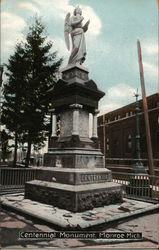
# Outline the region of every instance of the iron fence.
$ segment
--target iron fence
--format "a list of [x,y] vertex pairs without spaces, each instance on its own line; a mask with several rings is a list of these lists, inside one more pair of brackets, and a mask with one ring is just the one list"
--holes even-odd
[[123,172],[112,172],[113,181],[115,182],[123,185],[123,188],[125,196],[130,197],[143,199],[156,201],[159,202],[159,176],[155,176],[144,174],[123,173],[121,173]]
[[[128,197],[150,200],[159,202],[159,176],[153,176],[145,174],[136,174],[128,173],[116,172],[112,172],[113,182],[117,183],[122,184],[125,196]],[[10,189],[8,190],[13,190],[13,192],[19,188],[24,191],[25,182],[30,181],[36,179],[36,173],[37,169],[31,168],[27,169],[17,168],[9,168],[3,167],[5,168],[0,168],[0,191]]]
[[[105,161],[107,166],[111,165],[128,166],[130,167],[135,164],[138,159],[132,158],[107,158],[106,156]],[[139,159],[142,161],[143,165],[147,167],[148,165],[148,159],[146,158],[141,158],[143,159]],[[153,159],[154,161],[154,165],[157,169],[159,166],[159,159]]]
[[5,190],[9,189],[14,191],[14,189],[24,189],[25,183],[25,182],[33,180],[36,178],[36,169],[31,169],[13,168],[8,168],[4,167],[6,168],[0,168],[0,190],[1,192]]

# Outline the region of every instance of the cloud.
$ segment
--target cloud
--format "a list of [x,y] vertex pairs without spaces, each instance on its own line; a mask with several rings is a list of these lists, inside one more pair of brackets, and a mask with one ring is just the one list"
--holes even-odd
[[106,113],[107,113],[123,106],[127,105],[127,104],[135,101],[133,96],[136,91],[136,89],[124,83],[122,84],[118,84],[114,86],[109,88],[106,93],[106,95],[104,99],[104,103],[100,105],[100,115]]
[[[67,13],[69,12],[72,14],[75,6],[71,5],[69,0],[44,0],[46,1],[36,0],[28,1],[24,0],[18,2],[18,7],[24,11],[25,9],[30,11],[35,12],[42,16],[49,28],[48,32],[53,34],[54,31],[55,35],[54,43],[58,50],[60,55],[66,57],[68,61],[69,53],[65,46],[64,42],[64,38],[61,36],[63,32],[64,20]],[[1,41],[1,46],[3,47],[3,51],[2,60],[5,61],[9,54],[11,54],[17,41],[24,40],[24,36],[22,32],[26,26],[26,23],[23,18],[15,14],[8,12],[2,12],[1,17],[2,22],[1,29],[2,36]],[[91,38],[91,43],[95,42],[95,39],[100,33],[102,25],[100,20],[93,9],[86,5],[79,6],[82,8],[84,19],[83,25],[90,18],[90,23],[88,31],[86,35],[88,39]],[[95,48],[95,44],[93,47]]]
[[158,44],[148,43],[150,44],[145,44],[143,47],[143,51],[144,49],[146,53],[150,55],[155,55],[156,53],[156,56],[159,52]]
[[[24,38],[22,32],[26,26],[26,24],[24,20],[20,17],[14,14],[7,12],[2,12],[1,15],[1,35],[2,33],[1,40],[1,45],[3,49],[3,54],[12,52],[13,49],[17,41],[25,39]],[[5,60],[7,59],[3,58],[1,59]]]
[[[76,6],[70,5],[68,0],[53,0],[55,1],[49,0],[42,1],[40,0],[33,0],[34,2],[40,6],[41,9],[42,7],[42,14],[48,16],[53,17],[56,19],[60,19],[64,20],[66,16],[67,13],[70,12],[72,14],[75,7]],[[100,19],[96,14],[94,10],[89,6],[85,5],[81,5],[82,13],[82,14],[84,17],[85,23],[89,18],[90,20],[90,24],[88,32],[92,35],[99,35],[101,30],[102,25]]]
[[19,31],[25,27],[26,25],[25,21],[20,17],[16,15],[12,14],[8,12],[2,12],[1,15],[1,27],[3,30],[4,32],[4,29],[10,29],[10,32],[13,32],[13,30]]
[[135,91],[135,89],[126,84],[119,84],[115,86],[109,88],[107,94],[109,98],[114,99],[119,98],[123,99],[133,95]]
[[63,57],[64,61],[63,60],[63,64],[67,64],[66,63],[68,60],[70,53],[67,49],[65,44],[64,39],[61,39],[63,38],[57,36],[52,38],[53,37],[49,36],[48,37],[46,41],[47,43],[47,41],[51,41],[53,44],[53,51],[57,51],[58,52],[57,56],[60,58],[61,57]]
[[69,5],[69,1],[67,0],[47,0],[43,1],[39,0],[33,0],[33,2],[39,5],[41,10],[42,10],[42,14],[47,17],[48,16],[56,18],[54,19],[58,19],[60,18],[64,20],[67,12],[72,12],[73,8],[73,6],[71,5]]
[[153,64],[147,63],[148,62],[143,62],[144,70],[147,74],[151,74],[152,76],[157,77],[159,73],[158,68],[158,67]]
[[[50,25],[48,30],[51,35],[52,31],[56,34],[55,36],[50,37],[54,44],[54,48],[58,50],[59,51],[59,55],[64,57],[64,61],[63,64],[67,63],[70,53],[71,52],[68,52],[65,44],[63,32],[64,22],[66,15],[69,11],[72,14],[75,6],[71,5],[68,0],[53,0],[55,1],[49,0],[42,1],[40,0],[32,0],[40,10],[43,17],[46,21],[46,23],[50,24],[53,23],[53,27]],[[83,26],[90,18],[90,23],[88,31],[86,34],[86,46],[89,44],[87,51],[90,57],[90,62],[91,62],[95,61],[92,58],[94,54],[92,51],[97,52],[102,51],[101,53],[105,52],[106,50],[107,54],[110,49],[107,44],[104,44],[99,41],[98,38],[101,31],[102,24],[99,17],[96,14],[94,10],[90,7],[86,5],[80,5],[84,17]],[[58,22],[58,26],[54,25]],[[57,32],[55,33],[55,32],[57,28]],[[71,37],[70,39],[70,44],[71,42]]]
[[105,105],[103,105],[100,107],[100,111],[99,116],[105,114],[109,112],[117,109],[121,107],[120,104],[114,103],[109,103]]
[[34,12],[38,14],[40,14],[40,12],[38,8],[36,7],[34,7],[36,6],[31,3],[27,2],[20,2],[18,5],[19,7],[24,8],[30,11]]
[[84,18],[85,17],[84,21],[87,17],[87,20],[85,21],[90,20],[89,30],[88,28],[88,30],[89,34],[94,35],[99,35],[102,27],[102,24],[100,19],[96,14],[92,8],[88,6],[83,5],[81,6],[83,14]]

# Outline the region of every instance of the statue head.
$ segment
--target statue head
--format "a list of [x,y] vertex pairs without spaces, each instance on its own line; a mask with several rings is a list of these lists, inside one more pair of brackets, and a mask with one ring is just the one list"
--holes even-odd
[[82,11],[80,7],[78,5],[74,10],[74,15],[77,16],[75,15],[80,14],[81,16],[82,12]]

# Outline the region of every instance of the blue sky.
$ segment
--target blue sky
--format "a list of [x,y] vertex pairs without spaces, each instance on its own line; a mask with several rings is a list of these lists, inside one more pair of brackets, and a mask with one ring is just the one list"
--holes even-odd
[[42,19],[47,28],[48,38],[54,42],[53,50],[59,50],[59,55],[64,57],[63,67],[66,66],[69,57],[69,53],[66,48],[63,35],[64,21],[66,14],[73,11],[74,7],[78,4],[82,8],[85,23],[90,18],[90,26],[86,35],[87,57],[84,66],[89,69],[90,78],[94,80],[100,89],[106,93],[105,97],[100,102],[99,109],[104,113],[125,105],[135,100],[133,94],[137,87],[140,93],[140,81],[137,50],[137,39],[140,39],[142,50],[143,61],[146,89],[147,95],[156,93],[158,88],[158,12],[156,0],[66,0],[1,0],[1,63],[6,63],[10,54],[13,54],[16,42],[24,39],[29,21],[33,15],[38,14]]

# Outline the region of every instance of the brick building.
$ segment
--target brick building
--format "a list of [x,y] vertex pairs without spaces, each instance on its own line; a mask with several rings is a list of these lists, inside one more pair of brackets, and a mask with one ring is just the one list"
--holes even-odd
[[[105,114],[98,117],[98,134],[101,146],[102,151],[105,155],[106,159],[106,165],[114,170],[116,165],[124,165],[130,167],[134,163],[136,156],[135,154],[136,150],[135,135],[136,137],[136,114],[135,110],[136,106],[135,102],[115,110],[111,112]],[[149,119],[152,144],[152,148],[155,168],[159,168],[159,94],[157,93],[147,97]],[[140,114],[140,118],[141,150],[141,157],[144,165],[147,165],[147,151],[146,134],[144,117],[142,100],[139,100],[139,105],[141,110]]]

